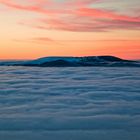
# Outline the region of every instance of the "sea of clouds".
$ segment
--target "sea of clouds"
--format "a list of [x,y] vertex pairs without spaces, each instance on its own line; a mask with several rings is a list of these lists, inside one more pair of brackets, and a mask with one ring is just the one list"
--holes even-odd
[[98,67],[78,67],[50,68],[10,66],[1,66],[0,69],[0,140],[39,140],[37,139],[46,140],[94,140],[140,140],[140,68],[133,68],[125,67],[127,68],[116,67],[112,68]]

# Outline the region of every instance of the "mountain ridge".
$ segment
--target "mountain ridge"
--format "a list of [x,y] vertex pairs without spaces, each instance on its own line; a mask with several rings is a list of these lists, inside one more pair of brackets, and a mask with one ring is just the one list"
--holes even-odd
[[128,60],[122,59],[118,57],[106,55],[102,55],[104,56],[90,56],[78,57],[62,56],[58,56],[44,57],[40,58],[30,61],[23,63],[24,66],[32,66],[49,67],[70,67],[87,66],[140,66],[140,63],[138,61]]
[[76,57],[64,56],[60,56],[42,57],[34,60],[22,61],[14,61],[8,62],[10,61],[4,62],[0,62],[0,66],[29,66],[46,67],[82,67],[93,66],[116,67],[124,67],[128,66],[133,67],[140,67],[140,61],[136,61],[130,60],[122,59],[118,57],[106,55],[101,55],[103,56],[92,56]]

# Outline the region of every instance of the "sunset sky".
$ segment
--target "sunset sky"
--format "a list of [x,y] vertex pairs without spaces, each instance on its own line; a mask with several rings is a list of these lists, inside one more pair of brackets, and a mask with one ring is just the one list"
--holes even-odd
[[103,55],[112,55],[127,59],[140,59],[140,0],[0,0],[0,59],[32,59],[40,57],[49,56],[80,56]]

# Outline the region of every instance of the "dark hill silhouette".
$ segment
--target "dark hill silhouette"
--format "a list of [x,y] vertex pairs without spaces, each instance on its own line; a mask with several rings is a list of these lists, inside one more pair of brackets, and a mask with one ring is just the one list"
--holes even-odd
[[29,61],[14,61],[8,62],[10,61],[4,62],[0,62],[0,66],[4,65],[7,66],[29,66],[46,67],[80,67],[93,66],[116,67],[140,67],[140,61],[135,61],[122,59],[114,56],[95,56],[77,57],[58,57],[54,56],[56,57],[43,57],[35,60]]
[[139,67],[140,65],[140,63],[137,61],[126,60],[113,56],[94,56],[78,57],[58,57],[54,56],[56,57],[45,57],[37,59],[32,61],[28,61],[22,64],[19,65],[26,66],[31,66],[48,67],[71,67],[88,66],[106,66],[110,67],[113,66],[111,67],[119,66],[124,67],[122,66],[130,66],[134,67],[132,66]]

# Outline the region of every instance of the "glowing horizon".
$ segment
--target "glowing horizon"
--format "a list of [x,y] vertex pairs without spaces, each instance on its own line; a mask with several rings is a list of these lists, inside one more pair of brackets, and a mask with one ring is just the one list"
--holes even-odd
[[139,4],[140,6],[140,1],[136,0],[131,1],[131,0],[118,1],[114,0],[47,0],[23,0],[25,1],[17,0],[0,0],[0,28],[1,32],[0,37],[0,59],[32,59],[47,56],[84,56],[111,55],[126,59],[140,59],[140,11]]

